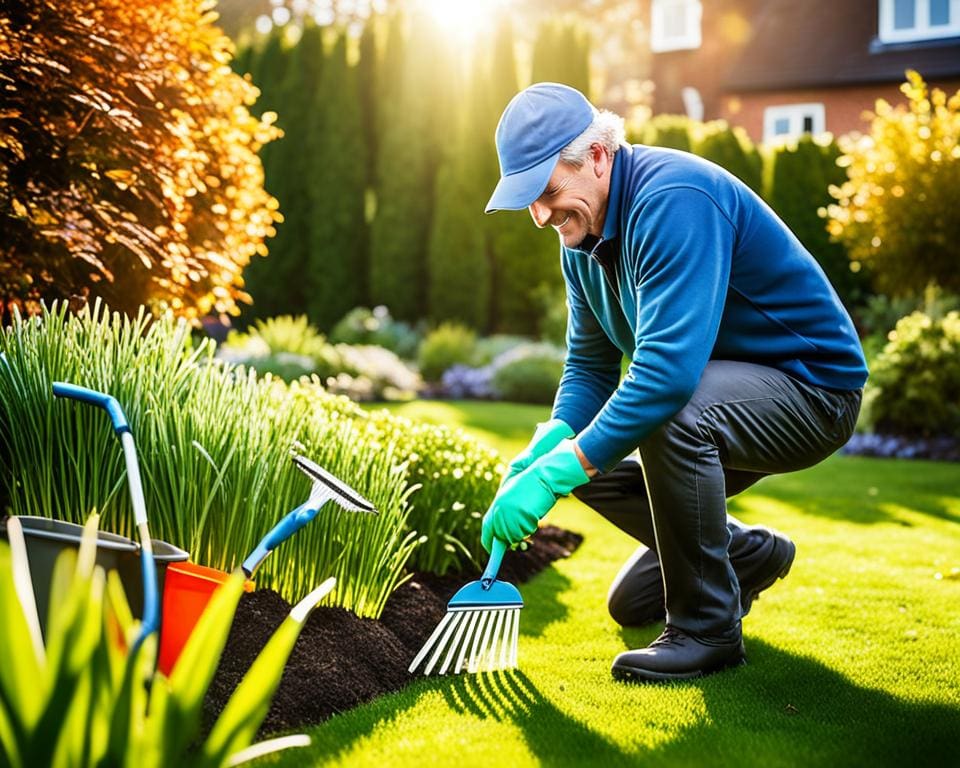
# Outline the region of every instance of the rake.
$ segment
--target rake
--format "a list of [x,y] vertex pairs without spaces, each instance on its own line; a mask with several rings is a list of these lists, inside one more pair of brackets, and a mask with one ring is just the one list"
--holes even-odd
[[490,558],[481,578],[462,587],[448,602],[446,614],[415,657],[408,670],[412,674],[429,655],[423,674],[430,675],[443,655],[437,674],[468,672],[492,671],[516,668],[517,660],[520,610],[523,606],[521,595],[514,585],[495,579],[507,546],[502,540],[494,539]]

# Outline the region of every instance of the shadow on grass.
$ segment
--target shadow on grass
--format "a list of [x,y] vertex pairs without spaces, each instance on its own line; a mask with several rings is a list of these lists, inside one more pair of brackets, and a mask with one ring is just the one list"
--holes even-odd
[[[558,596],[566,593],[572,588],[572,581],[551,566],[535,576],[531,583],[536,583],[537,600],[526,601],[521,613],[520,634],[524,636],[540,636],[550,624],[564,620],[569,612],[567,606],[560,602]],[[525,585],[521,584],[519,588],[523,595]]]
[[[636,705],[611,704],[610,717],[636,718],[637,729],[654,727],[650,716],[643,714],[648,696],[657,695],[657,710],[671,707],[670,697],[676,693],[676,707],[690,706],[689,689],[700,691],[706,715],[664,742],[661,735],[650,748],[619,744],[556,706],[522,671],[511,671],[421,680],[406,690],[336,718],[314,731],[312,752],[319,761],[341,758],[359,741],[414,708],[424,692],[439,691],[451,713],[513,724],[541,765],[658,766],[748,765],[851,766],[956,765],[957,736],[960,732],[960,707],[901,700],[886,692],[863,687],[815,660],[787,653],[759,640],[747,639],[749,665],[695,681],[659,685],[611,683],[636,690]],[[279,761],[284,765],[304,765],[305,753],[295,749]],[[628,630],[631,647],[656,630]],[[455,727],[456,719],[436,723],[437,728]],[[454,756],[437,755],[438,759],[454,762]],[[649,734],[638,733],[638,740],[650,741]]]
[[[723,756],[721,761],[754,765],[892,765],[918,764],[946,765],[955,760],[960,723],[960,708],[903,701],[885,692],[863,688],[815,660],[788,654],[758,640],[750,643],[751,666],[692,682],[669,684],[677,692],[690,687],[701,690],[708,717],[655,748],[634,750],[618,744],[562,711],[549,701],[522,672],[512,671],[457,678],[442,690],[451,710],[510,722],[521,731],[531,752],[545,765],[626,765],[651,764],[700,766],[711,762],[707,755]],[[645,694],[643,685],[637,687],[638,700]]]
[[960,465],[951,463],[844,457],[834,457],[822,464],[804,471],[769,477],[728,502],[730,511],[737,515],[753,510],[753,506],[763,497],[794,508],[797,512],[855,524],[891,523],[911,528],[915,523],[904,518],[902,512],[911,512],[960,524],[960,495]]

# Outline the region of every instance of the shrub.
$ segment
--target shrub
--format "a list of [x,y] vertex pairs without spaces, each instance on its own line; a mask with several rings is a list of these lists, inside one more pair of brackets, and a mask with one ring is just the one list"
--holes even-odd
[[900,88],[908,98],[908,106],[892,107],[881,99],[877,101],[869,135],[841,139],[841,163],[847,170],[847,181],[829,191],[838,202],[827,207],[830,233],[846,245],[851,260],[870,269],[876,290],[894,295],[918,293],[932,280],[951,291],[960,291],[960,271],[956,267],[957,244],[960,240],[960,220],[955,205],[956,190],[960,188],[960,91],[948,99],[938,88],[929,94],[920,74],[908,70],[906,83]]
[[332,393],[349,395],[354,400],[379,400],[396,401],[413,399],[424,385],[420,376],[412,370],[393,352],[378,346],[366,345],[351,346],[338,344],[333,350],[340,361],[341,372],[323,379],[325,387]]
[[438,381],[445,370],[455,364],[467,364],[473,359],[476,343],[476,332],[458,323],[443,323],[425,337],[419,348],[418,361],[422,377],[428,381]]
[[835,163],[840,153],[836,142],[806,135],[795,142],[789,142],[768,148],[764,198],[817,260],[846,306],[851,307],[859,303],[866,288],[867,276],[865,271],[854,272],[843,244],[831,240],[822,214],[832,199],[829,190],[831,186],[842,183],[846,173]]
[[640,130],[639,142],[648,146],[656,146],[692,152],[691,127],[693,122],[690,118],[681,115],[659,114],[646,121]]
[[480,367],[488,365],[496,358],[510,350],[529,343],[528,337],[500,334],[495,334],[490,336],[482,337],[477,341],[473,357],[469,364],[473,366]]
[[329,335],[330,342],[354,345],[376,345],[392,351],[403,359],[414,359],[423,335],[414,327],[407,323],[395,320],[385,306],[381,305],[373,308],[357,307],[346,314],[335,326]]
[[195,318],[212,310],[236,314],[236,302],[249,300],[242,288],[241,271],[256,254],[265,255],[264,239],[273,233],[277,204],[263,189],[263,171],[256,151],[279,134],[270,125],[272,113],[258,120],[247,112],[257,96],[253,86],[228,68],[233,44],[212,22],[215,17],[202,0],[172,0],[159,4],[104,0],[93,6],[80,0],[26,0],[0,15],[0,69],[4,74],[4,104],[0,119],[0,206],[4,235],[0,244],[0,315],[6,301],[39,312],[38,300],[91,295],[105,298],[117,309],[133,314],[142,303]]
[[743,128],[730,126],[725,120],[716,120],[695,125],[692,130],[693,136],[693,151],[698,155],[719,165],[743,181],[756,192],[760,193],[762,174],[762,162],[760,154]]
[[504,400],[540,404],[552,404],[563,369],[564,352],[548,344],[531,344],[513,349],[497,358],[492,365],[494,371],[492,384],[499,398]]
[[938,321],[921,312],[915,312],[901,319],[889,336],[889,341],[875,361],[865,394],[864,422],[879,433],[925,436],[943,435],[960,437],[960,312],[952,311]]

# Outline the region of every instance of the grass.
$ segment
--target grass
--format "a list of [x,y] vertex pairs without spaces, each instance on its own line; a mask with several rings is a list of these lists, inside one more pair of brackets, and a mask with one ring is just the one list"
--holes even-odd
[[[748,666],[695,682],[657,686],[616,684],[609,676],[610,661],[618,651],[648,643],[661,629],[621,630],[605,611],[606,589],[634,544],[604,520],[574,499],[561,502],[548,520],[585,534],[583,547],[521,588],[527,606],[522,611],[519,673],[419,680],[403,691],[338,716],[309,731],[314,745],[271,760],[279,765],[420,766],[648,765],[653,766],[845,766],[956,765],[960,720],[960,471],[958,465],[836,456],[805,472],[767,479],[731,502],[731,510],[746,521],[767,524],[791,533],[799,552],[790,577],[763,595],[744,624]],[[548,409],[503,404],[414,402],[391,409],[405,415],[465,428],[509,456],[522,447],[535,422],[547,417]]]

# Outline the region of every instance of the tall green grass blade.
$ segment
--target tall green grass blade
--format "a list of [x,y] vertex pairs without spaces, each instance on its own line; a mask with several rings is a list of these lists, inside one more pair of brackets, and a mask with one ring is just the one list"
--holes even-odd
[[265,646],[235,691],[215,724],[203,749],[203,757],[215,765],[221,765],[251,741],[267,713],[270,701],[280,681],[283,665],[291,652],[303,626],[311,611],[334,588],[336,581],[331,577],[296,605]]

